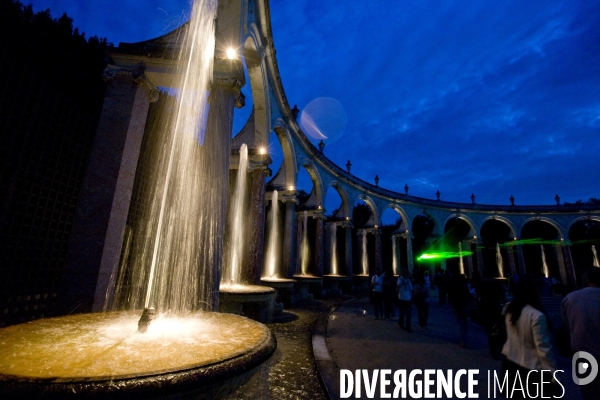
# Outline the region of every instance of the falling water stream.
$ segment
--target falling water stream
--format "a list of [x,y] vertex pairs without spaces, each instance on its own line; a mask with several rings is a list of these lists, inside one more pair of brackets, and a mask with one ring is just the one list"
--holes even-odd
[[396,237],[392,236],[392,264],[393,274],[398,275],[399,275],[398,266],[397,254],[397,250]]
[[359,232],[362,237],[361,240],[362,240],[361,244],[362,250],[362,266],[363,272],[362,270],[363,275],[367,275],[369,274],[368,269],[368,265],[367,244],[367,240],[366,231],[363,230]]
[[304,210],[303,215],[302,235],[301,246],[301,275],[308,275],[308,268],[310,253],[308,242],[307,222],[308,218],[308,212]]
[[593,255],[593,266],[598,267],[600,267],[600,265],[596,249],[595,245],[592,245],[591,247]]
[[276,266],[278,259],[277,255],[279,248],[279,213],[278,194],[277,190],[274,189],[271,204],[271,210],[269,218],[269,234],[267,244],[267,253],[265,259],[265,273],[264,277],[269,278],[276,278]]
[[331,226],[331,274],[336,275],[338,275],[338,271],[337,248],[337,227],[334,223]]
[[459,266],[460,274],[463,275],[465,274],[465,270],[464,265],[462,247],[462,243],[460,242],[458,242],[459,256]]
[[546,278],[549,278],[549,271],[546,259],[545,252],[543,245],[540,245],[541,251],[542,264],[543,268],[543,273]]
[[496,247],[496,261],[498,272],[500,278],[504,278],[504,271],[503,260],[499,244],[497,242]]
[[241,267],[244,242],[244,201],[246,197],[246,191],[247,187],[246,183],[248,163],[248,150],[246,144],[242,144],[240,148],[239,165],[237,176],[236,185],[232,200],[233,200],[230,214],[231,240],[229,246],[230,259],[229,272],[228,276],[223,281],[230,284],[241,284]]
[[207,93],[212,77],[215,43],[215,22],[217,0],[196,0],[182,43],[177,70],[172,87],[177,88],[174,102],[169,102],[160,112],[160,123],[152,128],[161,132],[148,174],[148,189],[143,201],[148,203],[143,210],[135,238],[137,245],[127,272],[129,282],[128,293],[120,293],[123,289],[119,283],[115,289],[115,297],[125,304],[112,305],[117,308],[136,309],[144,306],[177,313],[201,309],[212,310],[216,305],[213,283],[219,276],[222,248],[227,190],[229,166],[230,128],[231,122],[227,122],[230,111],[220,109],[219,105],[227,103],[227,97],[218,91],[211,92],[211,103],[217,106],[209,112]]

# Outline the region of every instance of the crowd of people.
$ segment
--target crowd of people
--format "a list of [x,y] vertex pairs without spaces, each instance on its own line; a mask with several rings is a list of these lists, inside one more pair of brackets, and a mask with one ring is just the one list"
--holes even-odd
[[[482,279],[472,284],[464,274],[453,274],[438,268],[432,278],[428,272],[415,270],[410,277],[407,269],[403,269],[397,278],[378,269],[371,279],[372,301],[376,318],[389,320],[393,317],[394,305],[398,307],[398,325],[403,331],[412,332],[412,313],[413,305],[417,312],[419,330],[427,330],[431,295],[437,296],[439,307],[449,305],[456,319],[460,347],[468,347],[469,317],[483,327],[487,335],[491,357],[501,360],[503,370],[512,380],[517,373],[522,376],[533,370],[557,370],[556,357],[558,352],[568,358],[579,351],[589,353],[598,363],[600,357],[600,267],[589,267],[582,276],[583,289],[572,291],[563,298],[561,308],[562,316],[561,327],[556,327],[542,305],[542,297],[550,294],[540,289],[539,279],[526,276],[515,277],[509,287],[501,280]],[[584,400],[597,399],[600,392],[600,377],[596,377],[591,383],[580,386]],[[557,350],[560,332],[567,338],[564,346]],[[558,390],[557,382],[549,381],[547,392]],[[536,393],[532,387],[530,393]]]

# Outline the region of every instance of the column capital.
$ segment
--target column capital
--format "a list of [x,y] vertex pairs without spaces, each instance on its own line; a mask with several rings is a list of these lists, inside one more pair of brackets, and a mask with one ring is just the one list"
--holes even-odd
[[284,203],[292,203],[299,204],[299,201],[295,195],[295,193],[293,194],[282,193],[280,200]]
[[241,92],[241,88],[246,84],[243,66],[241,60],[233,59],[223,59],[219,58],[214,61],[212,82],[211,83],[211,89],[217,87],[230,91],[235,95],[235,102],[234,104],[236,108],[241,108],[245,106],[245,95]]
[[325,216],[323,212],[323,210],[315,210],[312,215],[313,219],[317,219],[324,220]]
[[103,70],[102,77],[105,81],[110,81],[116,78],[124,78],[132,80],[145,89],[150,102],[157,102],[160,93],[158,89],[148,78],[145,73],[146,69],[146,64],[142,62],[132,67],[125,67],[114,65],[109,65]]

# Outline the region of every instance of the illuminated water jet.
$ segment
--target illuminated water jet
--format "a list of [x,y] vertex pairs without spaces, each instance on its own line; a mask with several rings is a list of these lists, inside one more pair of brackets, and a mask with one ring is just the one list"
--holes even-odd
[[502,255],[501,253],[499,244],[497,242],[496,247],[496,264],[499,276],[499,278],[504,278],[504,268]]

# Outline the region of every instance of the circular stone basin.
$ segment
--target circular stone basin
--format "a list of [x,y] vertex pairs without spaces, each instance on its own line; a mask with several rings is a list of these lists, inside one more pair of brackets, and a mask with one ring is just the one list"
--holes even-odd
[[115,312],[110,313],[81,314],[56,318],[44,319],[0,329],[0,392],[4,398],[14,397],[23,398],[64,398],[76,395],[99,398],[153,398],[179,393],[198,398],[211,398],[218,394],[229,394],[253,375],[243,376],[269,358],[276,348],[276,341],[266,326],[246,318],[230,314],[200,312],[181,317],[159,315],[151,323],[146,333],[138,333],[136,327],[141,313]]
[[293,287],[293,286],[296,281],[297,280],[292,279],[278,278],[262,278],[260,283],[264,283],[267,286],[276,289],[283,289]]
[[322,282],[322,277],[306,274],[307,275],[302,274],[298,274],[293,276],[294,279],[299,282],[310,283],[318,283]]
[[249,299],[255,297],[257,301],[265,300],[266,300],[272,295],[276,293],[275,289],[266,286],[252,285],[245,285],[235,284],[233,285],[221,285],[219,289],[220,296],[223,295],[227,297],[244,297],[245,299]]

